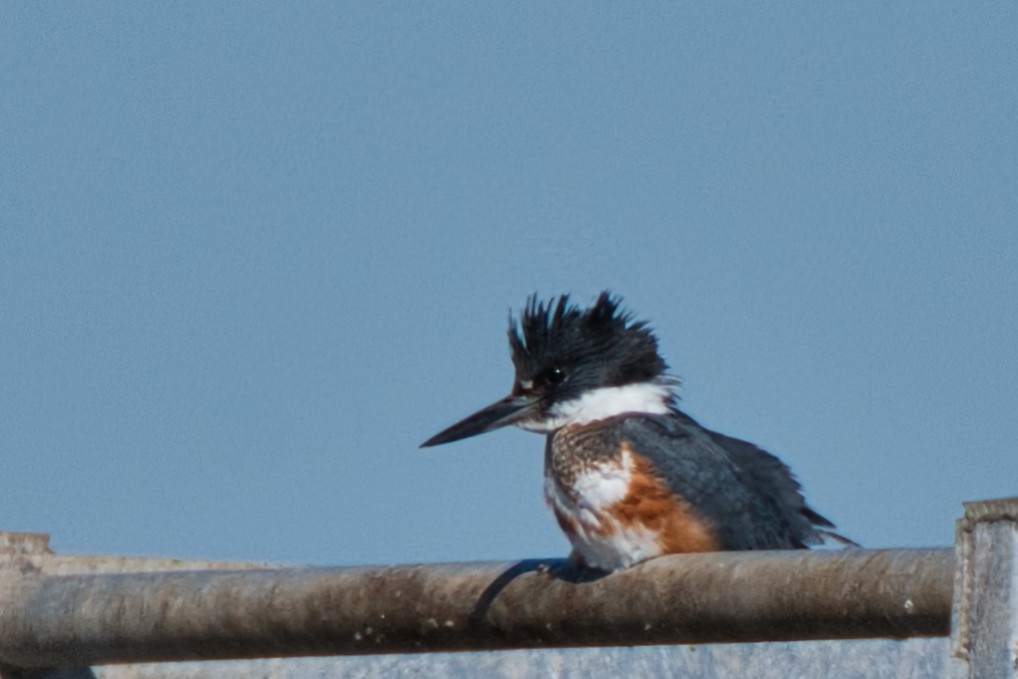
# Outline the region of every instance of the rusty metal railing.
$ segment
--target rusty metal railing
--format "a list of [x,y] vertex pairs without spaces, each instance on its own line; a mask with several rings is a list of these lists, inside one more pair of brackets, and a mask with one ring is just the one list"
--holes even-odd
[[583,577],[559,561],[391,566],[374,568],[301,568],[47,576],[27,575],[7,580],[0,613],[0,661],[23,667],[173,660],[578,646],[928,636],[949,634],[954,556],[951,549],[702,554],[655,559],[637,568],[595,579]]
[[0,677],[4,667],[32,668],[169,661],[564,647],[947,636],[952,633],[951,656],[969,667],[995,667],[1015,653],[1008,644],[1018,628],[1018,498],[968,504],[958,529],[958,548],[720,553],[662,557],[626,571],[599,577],[577,572],[560,560],[342,568],[245,568],[229,564],[66,556],[49,553],[40,537],[0,534]]

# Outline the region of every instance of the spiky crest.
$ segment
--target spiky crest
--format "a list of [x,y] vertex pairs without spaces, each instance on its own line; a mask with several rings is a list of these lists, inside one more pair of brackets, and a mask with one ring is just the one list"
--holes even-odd
[[663,375],[667,368],[665,361],[658,355],[656,338],[645,321],[633,321],[632,315],[621,308],[621,299],[604,290],[591,306],[585,309],[571,303],[568,293],[542,303],[535,294],[530,296],[518,321],[510,316],[509,339],[512,357],[519,380],[529,380],[550,369],[561,369],[580,377],[576,386],[612,386],[651,381]]

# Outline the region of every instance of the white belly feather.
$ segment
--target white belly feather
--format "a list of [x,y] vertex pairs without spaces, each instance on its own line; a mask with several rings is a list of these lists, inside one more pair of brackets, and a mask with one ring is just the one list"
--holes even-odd
[[567,533],[572,545],[588,566],[609,571],[627,567],[663,553],[657,536],[642,526],[624,524],[612,515],[608,508],[626,498],[632,477],[633,462],[629,452],[624,452],[621,464],[607,462],[593,465],[576,479],[571,490],[575,500],[563,490],[547,470],[545,476],[545,496],[550,507],[558,514],[568,518],[573,531]]

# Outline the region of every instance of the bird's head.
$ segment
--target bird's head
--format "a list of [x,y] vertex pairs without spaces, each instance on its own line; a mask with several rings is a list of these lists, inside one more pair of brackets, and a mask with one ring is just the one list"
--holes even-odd
[[510,317],[509,336],[510,351],[516,374],[510,395],[445,429],[421,445],[432,446],[459,440],[512,424],[534,431],[549,432],[571,423],[583,423],[627,412],[663,413],[673,406],[675,380],[665,375],[668,366],[658,353],[656,338],[645,322],[633,320],[631,315],[620,308],[620,299],[605,291],[587,309],[571,304],[567,294],[544,303],[532,295],[518,318]]

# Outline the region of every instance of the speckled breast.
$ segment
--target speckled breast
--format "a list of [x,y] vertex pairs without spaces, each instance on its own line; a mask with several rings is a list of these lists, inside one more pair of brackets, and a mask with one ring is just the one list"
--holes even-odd
[[608,571],[624,568],[652,557],[670,553],[713,551],[719,547],[712,533],[689,504],[670,489],[663,479],[658,477],[651,462],[637,451],[620,433],[617,421],[605,421],[583,426],[566,427],[548,435],[545,460],[545,496],[560,526],[574,546],[573,559],[582,565]]

